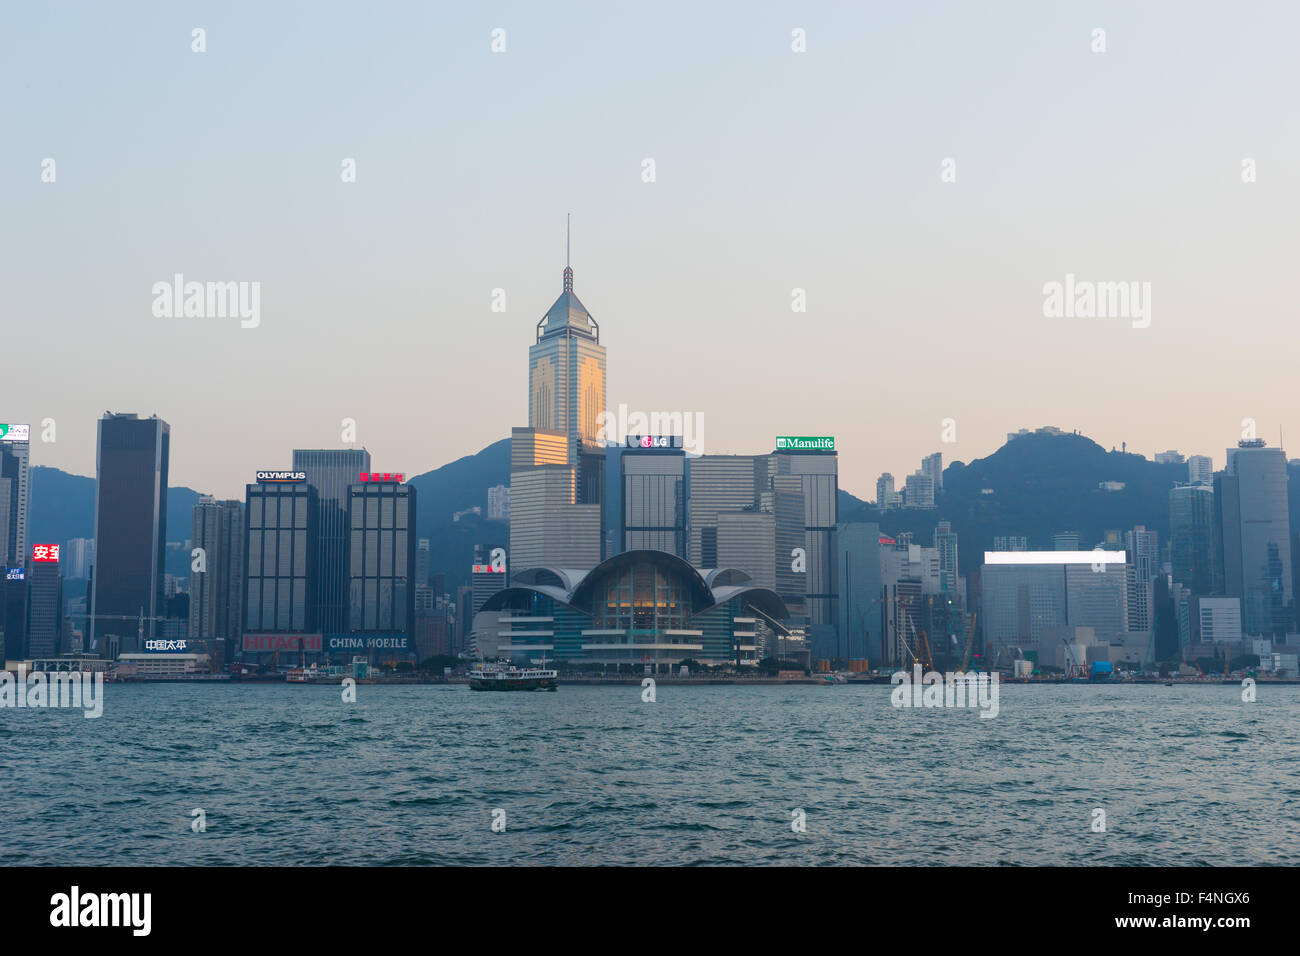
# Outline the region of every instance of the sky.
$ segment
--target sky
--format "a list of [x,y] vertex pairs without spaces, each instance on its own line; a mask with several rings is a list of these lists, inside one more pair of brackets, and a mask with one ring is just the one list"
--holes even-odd
[[[939,3],[67,3],[0,6],[0,250],[6,359],[0,366],[0,420],[33,424],[32,463],[93,476],[96,420],[107,410],[157,414],[171,423],[170,483],[237,498],[258,469],[288,467],[293,447],[340,447],[346,417],[378,469],[416,474],[477,451],[527,422],[527,351],[537,322],[559,294],[569,212],[576,291],[598,322],[608,354],[608,407],[702,415],[706,453],[767,453],[776,435],[836,436],[842,488],[871,499],[879,472],[905,476],[931,451],[966,462],[992,453],[1012,430],[1049,424],[1148,455],[1169,448],[1212,456],[1217,469],[1252,418],[1261,438],[1300,433],[1295,387],[1295,221],[1300,195],[1300,5],[1283,4],[961,2]],[[153,287],[180,273],[189,281],[260,282],[259,324],[245,329],[238,317],[157,317]],[[1134,318],[1045,316],[1045,284],[1083,281],[1150,283],[1149,325]]]

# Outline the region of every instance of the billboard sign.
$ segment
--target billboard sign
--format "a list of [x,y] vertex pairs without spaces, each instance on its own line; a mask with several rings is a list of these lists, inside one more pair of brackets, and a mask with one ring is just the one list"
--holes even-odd
[[408,651],[409,640],[408,635],[391,633],[377,634],[355,633],[357,634],[331,634],[327,636],[327,647],[330,652],[352,651],[391,650]]
[[299,483],[307,481],[305,472],[283,471],[257,471],[256,476],[257,483]]
[[187,651],[187,640],[169,639],[149,639],[144,642],[144,650],[147,652],[160,653],[182,653]]
[[60,549],[60,545],[54,544],[37,544],[33,545],[32,556],[32,562],[51,562],[56,563],[59,561]]
[[833,436],[808,437],[780,436],[776,438],[776,450],[799,451],[806,451],[835,450],[835,440]]
[[30,426],[27,424],[12,424],[0,423],[0,441],[13,442],[28,442]]
[[296,653],[300,651],[319,653],[322,648],[322,634],[275,633],[271,634],[247,633],[243,639],[243,652],[248,653],[280,652]]
[[11,568],[6,569],[6,580],[11,581],[21,581],[25,580],[25,569],[21,567]]
[[391,473],[363,472],[359,474],[359,482],[391,482],[402,483],[404,480],[404,473]]
[[684,443],[681,435],[627,435],[626,440],[627,448],[682,448]]

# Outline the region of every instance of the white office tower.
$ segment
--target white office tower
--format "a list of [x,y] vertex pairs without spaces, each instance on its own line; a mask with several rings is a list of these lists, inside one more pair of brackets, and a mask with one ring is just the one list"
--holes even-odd
[[1212,460],[1209,456],[1193,455],[1187,458],[1188,478],[1190,484],[1210,485],[1213,479]]

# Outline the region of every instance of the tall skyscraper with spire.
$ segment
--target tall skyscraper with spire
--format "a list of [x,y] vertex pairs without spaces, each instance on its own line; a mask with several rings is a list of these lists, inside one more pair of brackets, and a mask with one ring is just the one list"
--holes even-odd
[[529,427],[546,431],[564,432],[568,438],[568,461],[575,469],[577,503],[600,504],[603,500],[605,446],[598,436],[606,402],[606,350],[600,343],[599,325],[574,292],[574,275],[568,257],[566,239],[566,266],[563,273],[563,292],[536,326],[536,342],[529,348]]
[[511,526],[508,564],[511,575],[539,566],[592,567],[604,557],[605,529],[605,450],[600,428],[605,407],[606,351],[599,341],[599,326],[573,291],[573,273],[566,251],[562,293],[538,323],[535,342],[529,349],[528,427],[512,430]]

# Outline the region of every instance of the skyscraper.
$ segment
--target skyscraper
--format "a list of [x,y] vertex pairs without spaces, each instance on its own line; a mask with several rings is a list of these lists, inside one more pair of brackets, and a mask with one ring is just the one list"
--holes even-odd
[[10,564],[15,565],[23,564],[27,558],[27,523],[29,492],[29,461],[30,449],[28,425],[0,424],[0,565]]
[[932,477],[919,470],[906,478],[903,496],[903,503],[906,508],[931,509],[935,507],[935,485]]
[[143,635],[147,640],[156,634],[155,619],[164,616],[163,592],[170,426],[156,415],[143,420],[133,413],[115,414],[107,411],[98,424],[95,518],[96,561],[91,580],[88,649],[104,652],[115,642],[118,652],[138,652],[139,619],[143,616]]
[[511,511],[508,564],[512,573],[542,566],[591,568],[600,562],[602,550],[602,505],[576,502],[578,470],[568,460],[569,440],[564,432],[515,427],[512,432]]
[[1215,511],[1219,518],[1226,596],[1241,598],[1243,631],[1251,636],[1286,635],[1291,621],[1292,579],[1285,453],[1279,448],[1267,448],[1263,439],[1240,440],[1237,448],[1227,450],[1227,471],[1215,485]]
[[64,620],[62,583],[63,579],[58,558],[43,560],[32,560],[28,574],[29,586],[29,621],[27,629],[27,655],[33,658],[49,658],[57,656],[62,651],[63,624]]
[[882,511],[891,509],[898,506],[898,495],[895,489],[895,479],[891,473],[882,473],[877,480],[876,487],[876,499],[877,508]]
[[243,537],[245,524],[242,503],[237,500],[219,500],[204,495],[193,508],[191,546],[203,549],[202,570],[191,568],[188,636],[193,639],[219,639],[227,642],[225,660],[236,646],[242,630],[244,581],[243,565],[244,557]]
[[[395,480],[370,480],[350,484],[348,516],[350,531],[348,550],[348,633],[369,632],[408,637],[413,633],[417,539],[416,524],[417,495],[415,487]],[[393,647],[391,643],[379,646]]]
[[[317,501],[315,487],[300,479],[264,479],[246,486],[244,565],[245,573],[243,652],[260,654],[279,650],[321,652],[320,634],[313,634],[311,642],[304,644],[300,636],[317,630],[315,615],[318,605],[313,590],[316,585],[315,561],[319,552],[316,540]],[[292,641],[264,640],[273,635],[296,635]]]
[[1189,483],[1194,484],[1210,485],[1213,479],[1212,460],[1209,456],[1193,455],[1188,457],[1187,462]]
[[943,489],[943,475],[942,452],[936,452],[922,459],[921,472],[932,479],[935,494]]
[[[689,561],[698,568],[714,568],[719,566],[718,551],[718,515],[723,512],[755,509],[767,482],[766,469],[755,456],[724,455],[705,455],[689,460],[690,489],[688,503]],[[739,568],[752,574],[759,569]]]
[[878,523],[839,523],[838,532],[838,563],[840,570],[839,635],[844,647],[844,656],[850,659],[871,659],[877,664],[883,663],[881,587],[880,533]]
[[563,433],[567,438],[566,462],[575,468],[575,504],[599,504],[603,503],[604,450],[601,426],[606,406],[606,350],[599,342],[599,326],[573,291],[573,271],[566,261],[562,293],[536,326],[536,341],[529,349],[529,428]]
[[1210,595],[1214,587],[1214,501],[1212,488],[1203,484],[1190,484],[1172,488],[1169,493],[1170,525],[1170,553],[1173,581],[1188,588],[1193,596]]
[[952,530],[951,521],[942,520],[937,523],[934,535],[934,547],[939,552],[941,584],[942,589],[947,592],[955,592],[957,588],[958,574],[958,534]]
[[620,551],[645,549],[662,550],[686,558],[685,485],[685,454],[681,448],[638,447],[624,449],[619,458],[621,466],[621,532]]
[[338,633],[347,629],[348,577],[346,558],[348,543],[348,487],[371,469],[371,457],[367,449],[335,449],[293,450],[292,471],[305,473],[307,483],[316,490],[315,506],[318,510],[316,521],[315,592],[314,627],[328,633]]
[[1137,526],[1125,533],[1127,590],[1127,630],[1149,634],[1154,620],[1154,591],[1152,582],[1159,570],[1158,532],[1148,530],[1143,526]]

